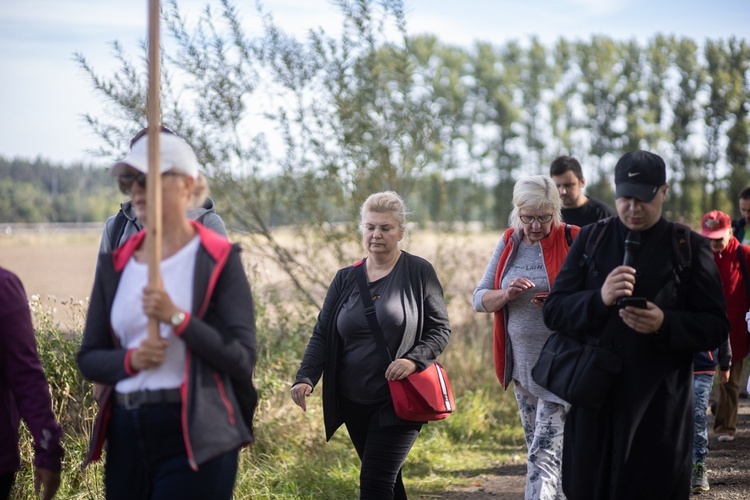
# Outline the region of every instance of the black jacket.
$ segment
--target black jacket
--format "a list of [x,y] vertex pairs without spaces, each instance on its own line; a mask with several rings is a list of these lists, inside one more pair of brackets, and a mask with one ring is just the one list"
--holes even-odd
[[728,338],[719,348],[711,350],[707,350],[694,353],[693,360],[694,373],[711,373],[715,372],[717,363],[721,371],[728,371],[731,367],[732,354],[731,347]]
[[[187,326],[178,335],[186,344],[186,374],[181,387],[185,444],[192,468],[220,454],[253,441],[252,423],[257,397],[252,378],[256,357],[255,323],[252,296],[237,247],[219,235],[197,223],[193,223],[201,239],[195,263],[193,306]],[[145,231],[136,234],[114,253],[100,255],[82,342],[77,361],[83,375],[90,380],[110,385],[104,394],[92,434],[89,453],[83,465],[100,458],[102,446],[106,438],[112,403],[113,384],[130,376],[126,368],[127,350],[121,347],[110,323],[111,308],[125,264],[144,237]]]
[[[417,364],[417,370],[422,370],[431,364],[446,346],[451,334],[442,288],[432,265],[422,258],[403,252],[401,258],[405,259],[404,282],[402,286],[403,301],[406,313],[404,335],[399,348],[393,358],[406,358]],[[302,382],[315,386],[323,374],[323,404],[326,439],[330,439],[343,421],[338,405],[336,377],[338,362],[340,338],[336,326],[337,315],[357,284],[353,265],[338,271],[329,288],[295,379],[295,383]],[[380,420],[383,425],[394,423],[414,423],[398,420],[392,406],[388,404],[380,411]]]
[[745,222],[744,217],[736,220],[732,221],[732,226],[734,236],[741,244],[744,238],[745,226]]
[[598,411],[573,406],[566,419],[563,461],[563,489],[568,498],[578,499],[688,498],[690,493],[691,454],[693,435],[693,409],[692,358],[694,352],[717,348],[727,337],[729,329],[720,279],[707,239],[694,232],[689,235],[692,252],[692,268],[688,283],[678,287],[670,223],[662,218],[655,226],[643,233],[643,240],[634,266],[637,270],[634,296],[644,296],[664,310],[664,322],[658,334],[640,334],[627,327],[619,317],[617,307],[604,306],[600,290],[608,274],[623,261],[626,229],[618,218],[610,227],[589,265],[581,266],[581,259],[587,237],[593,226],[585,227],[573,244],[543,309],[545,323],[553,330],[565,332],[585,332],[596,337],[606,330],[615,329],[614,349],[622,355],[623,369],[615,380],[605,405]]

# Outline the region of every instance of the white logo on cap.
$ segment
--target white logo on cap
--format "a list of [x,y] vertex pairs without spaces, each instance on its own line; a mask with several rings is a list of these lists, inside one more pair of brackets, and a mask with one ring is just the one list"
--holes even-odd
[[633,177],[639,175],[640,175],[641,172],[629,172],[628,175],[628,177]]

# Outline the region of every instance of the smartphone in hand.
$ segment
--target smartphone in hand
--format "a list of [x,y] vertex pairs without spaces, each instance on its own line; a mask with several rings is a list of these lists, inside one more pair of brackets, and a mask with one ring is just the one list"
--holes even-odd
[[618,306],[622,308],[629,306],[638,308],[643,309],[647,309],[647,299],[642,297],[621,297],[618,301]]

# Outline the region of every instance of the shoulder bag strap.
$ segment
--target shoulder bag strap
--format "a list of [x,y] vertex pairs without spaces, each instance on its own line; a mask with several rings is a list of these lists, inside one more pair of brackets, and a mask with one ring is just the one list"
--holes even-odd
[[384,335],[377,319],[374,305],[370,293],[365,272],[365,265],[363,260],[354,265],[361,298],[364,308],[365,315],[368,321],[377,345],[382,353],[387,367],[392,361],[392,357],[388,349]]

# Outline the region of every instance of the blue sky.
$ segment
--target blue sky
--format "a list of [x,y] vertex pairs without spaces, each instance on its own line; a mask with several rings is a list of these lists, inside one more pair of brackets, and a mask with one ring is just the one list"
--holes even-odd
[[[92,91],[89,83],[73,61],[72,54],[77,51],[83,53],[100,73],[115,68],[109,42],[119,40],[130,54],[136,54],[137,42],[145,37],[147,29],[147,0],[0,0],[0,115],[0,156],[32,159],[39,156],[54,162],[93,162],[84,151],[98,144],[80,116],[84,113],[99,114],[103,103]],[[531,35],[537,35],[543,43],[551,44],[558,38],[587,39],[596,34],[644,42],[659,33],[690,37],[698,41],[735,36],[750,40],[750,0],[406,0],[408,31],[412,34],[433,33],[445,42],[468,46],[478,39],[499,44],[512,39],[526,40]],[[320,26],[334,33],[340,24],[340,15],[328,0],[263,0],[266,10],[271,11],[279,25],[288,32],[302,35],[307,29]],[[217,4],[216,0],[178,0],[184,11],[194,18],[207,3]],[[246,19],[253,18],[254,0],[235,0]]]

